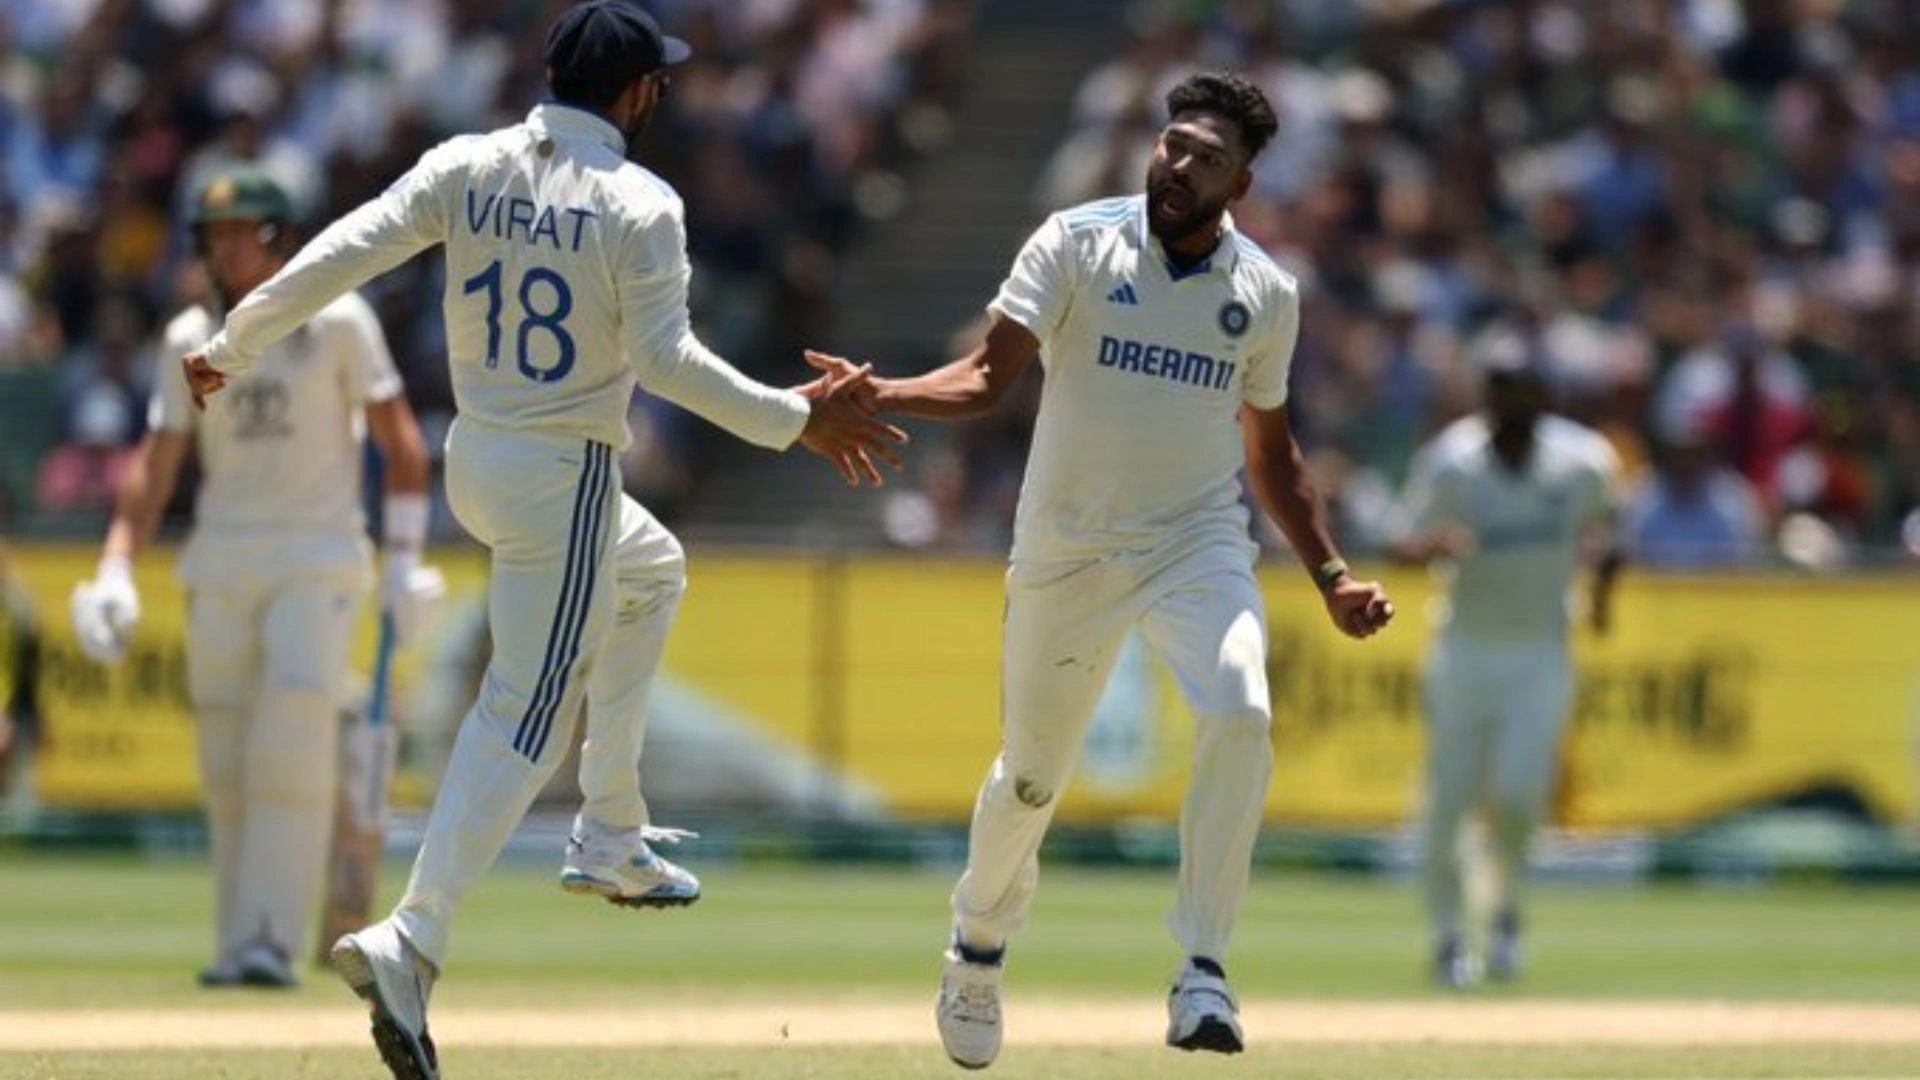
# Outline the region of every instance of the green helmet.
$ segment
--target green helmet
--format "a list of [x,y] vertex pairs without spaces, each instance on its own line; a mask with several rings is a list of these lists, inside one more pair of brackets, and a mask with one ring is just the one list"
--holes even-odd
[[277,224],[291,223],[292,217],[291,203],[285,191],[262,169],[248,164],[221,168],[210,176],[196,194],[190,213],[190,225],[197,228],[216,221],[254,221]]

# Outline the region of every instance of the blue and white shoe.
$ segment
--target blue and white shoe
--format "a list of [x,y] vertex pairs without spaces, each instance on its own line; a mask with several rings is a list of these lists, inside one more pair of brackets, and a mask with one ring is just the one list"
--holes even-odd
[[576,819],[560,878],[561,887],[571,893],[601,897],[613,904],[628,907],[683,907],[700,899],[701,887],[697,877],[653,850],[649,842],[675,843],[698,835],[684,830],[648,827],[625,830],[609,830],[582,816]]

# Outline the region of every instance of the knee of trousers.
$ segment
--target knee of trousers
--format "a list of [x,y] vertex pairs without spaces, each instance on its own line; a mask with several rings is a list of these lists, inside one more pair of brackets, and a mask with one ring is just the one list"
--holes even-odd
[[1050,813],[1066,782],[1066,775],[1056,775],[1054,770],[1011,764],[1003,757],[997,759],[989,776],[984,795],[986,801],[1021,815]]
[[244,774],[245,734],[248,722],[247,711],[249,704],[241,701],[214,703],[195,698],[197,756],[201,781],[209,798],[236,797]]
[[617,583],[617,608],[619,621],[625,622],[644,617],[662,609],[677,605],[687,588],[688,580],[686,575],[684,557],[669,562],[649,566],[642,572],[621,576]]

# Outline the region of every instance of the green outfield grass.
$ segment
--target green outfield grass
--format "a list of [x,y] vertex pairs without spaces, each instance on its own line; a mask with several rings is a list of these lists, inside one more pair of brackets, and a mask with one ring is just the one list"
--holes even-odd
[[[1233,1059],[1183,1056],[1169,1051],[1032,1049],[1012,1046],[990,1070],[976,1075],[958,1069],[924,1047],[833,1049],[811,1048],[751,1050],[675,1049],[635,1051],[494,1051],[481,1055],[450,1050],[442,1062],[450,1080],[630,1080],[670,1076],[674,1080],[954,1080],[977,1075],[998,1080],[1220,1080],[1225,1077],[1276,1080],[1838,1080],[1909,1080],[1920,1073],[1914,1051],[1847,1047],[1776,1049],[1655,1050],[1583,1047],[1521,1048],[1462,1048],[1315,1046],[1260,1050]],[[388,1075],[368,1051],[221,1052],[0,1056],[0,1074],[12,1080],[251,1080],[385,1080]]]
[[[546,866],[502,866],[478,889],[456,930],[453,961],[435,998],[435,1009],[647,1009],[656,1002],[930,1001],[945,930],[950,871],[701,864],[708,896],[687,911],[629,912],[559,892]],[[1482,993],[1485,998],[1628,1000],[1689,998],[1920,1004],[1920,889],[1806,886],[1545,888],[1533,907],[1533,971],[1520,987]],[[346,993],[323,972],[290,994],[198,991],[191,976],[207,958],[209,886],[197,862],[0,853],[0,1011],[202,1010],[213,1025],[224,1011],[350,1009]],[[1537,1080],[1920,1076],[1920,1030],[1908,1044],[1681,1047],[1580,1046],[1262,1045],[1232,1061],[1141,1047],[1010,1046],[990,1076],[1061,1080],[1233,1077]],[[1437,999],[1424,980],[1425,939],[1411,882],[1263,871],[1247,907],[1231,969],[1243,998],[1368,1001]],[[1177,958],[1162,925],[1172,886],[1169,872],[1049,870],[1031,925],[1010,956],[1010,1009],[1026,997],[1157,1001]],[[790,1046],[554,1050],[444,1047],[450,1080],[619,1080],[654,1075],[711,1080],[806,1078],[897,1080],[961,1076],[930,1046]],[[0,1051],[0,1077],[14,1080],[385,1077],[369,1049]],[[389,900],[406,868],[387,867]]]
[[[500,867],[479,887],[457,925],[444,999],[505,1005],[528,998],[599,1001],[626,990],[775,994],[796,986],[816,995],[894,995],[927,991],[943,942],[951,872],[722,865],[702,866],[707,896],[690,910],[635,913],[562,893],[543,867]],[[1539,889],[1531,910],[1533,969],[1521,992],[1553,997],[1807,999],[1920,1003],[1920,889],[1790,885],[1759,888],[1684,886]],[[206,1002],[189,978],[208,957],[210,888],[196,862],[0,855],[0,1007]],[[1397,998],[1424,994],[1425,936],[1412,883],[1263,871],[1249,897],[1231,966],[1237,990],[1253,997]],[[1011,977],[1022,991],[1098,996],[1135,995],[1159,985],[1179,959],[1162,925],[1171,894],[1171,872],[1048,870],[1030,926],[1011,953]],[[405,866],[387,867],[383,903],[404,880]],[[338,992],[327,980],[287,998]]]

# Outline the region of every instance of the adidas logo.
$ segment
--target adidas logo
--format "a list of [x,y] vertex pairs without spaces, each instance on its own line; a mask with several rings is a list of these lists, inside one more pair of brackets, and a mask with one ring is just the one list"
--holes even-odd
[[1107,299],[1111,302],[1124,305],[1137,306],[1138,302],[1137,296],[1130,282],[1123,282],[1120,286],[1108,294]]

